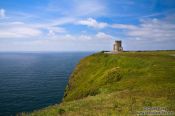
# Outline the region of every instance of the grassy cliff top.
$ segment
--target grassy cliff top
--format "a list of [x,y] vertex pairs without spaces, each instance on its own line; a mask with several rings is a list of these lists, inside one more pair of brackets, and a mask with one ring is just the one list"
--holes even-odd
[[30,113],[25,113],[22,115],[33,115],[31,116],[40,115],[50,115],[54,116],[59,115],[95,115],[105,115],[134,115],[138,111],[143,110],[143,107],[166,107],[170,111],[175,111],[175,51],[151,51],[149,52],[125,52],[117,54],[113,54],[97,53],[87,57],[81,60],[70,77],[68,85],[66,88],[64,98],[62,103],[57,105],[52,106]]

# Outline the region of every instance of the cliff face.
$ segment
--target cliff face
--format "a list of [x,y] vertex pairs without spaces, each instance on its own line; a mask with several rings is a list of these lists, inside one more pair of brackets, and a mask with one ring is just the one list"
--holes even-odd
[[47,108],[31,113],[31,115],[48,115],[57,116],[58,114],[82,116],[80,115],[90,115],[94,116],[99,115],[128,115],[131,113],[137,113],[138,111],[142,111],[144,107],[151,107],[155,106],[160,107],[166,107],[170,111],[175,111],[175,62],[175,58],[173,55],[175,51],[155,51],[153,52],[125,52],[118,54],[108,54],[100,53],[94,54],[83,59],[79,63],[70,77],[68,84],[66,88],[64,98],[62,103],[58,105],[51,106]]

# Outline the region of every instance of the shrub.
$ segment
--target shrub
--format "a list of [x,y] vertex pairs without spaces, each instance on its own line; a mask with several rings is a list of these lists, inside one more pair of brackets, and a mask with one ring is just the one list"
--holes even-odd
[[115,68],[108,70],[104,75],[105,82],[107,83],[111,83],[120,81],[122,78],[122,74],[121,74],[119,69],[118,68]]
[[58,111],[59,114],[61,115],[65,113],[65,110],[61,108],[59,108]]

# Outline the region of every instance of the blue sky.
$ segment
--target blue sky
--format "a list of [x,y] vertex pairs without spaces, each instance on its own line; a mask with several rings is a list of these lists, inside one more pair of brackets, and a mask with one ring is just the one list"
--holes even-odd
[[175,49],[175,0],[0,0],[0,51],[92,51],[111,50],[114,40],[122,40],[124,49],[127,50],[146,50]]

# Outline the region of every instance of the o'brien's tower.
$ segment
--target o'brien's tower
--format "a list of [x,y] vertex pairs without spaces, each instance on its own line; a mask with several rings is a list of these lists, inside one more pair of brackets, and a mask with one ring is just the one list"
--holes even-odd
[[113,52],[122,52],[123,51],[122,42],[121,40],[116,40],[113,46]]

